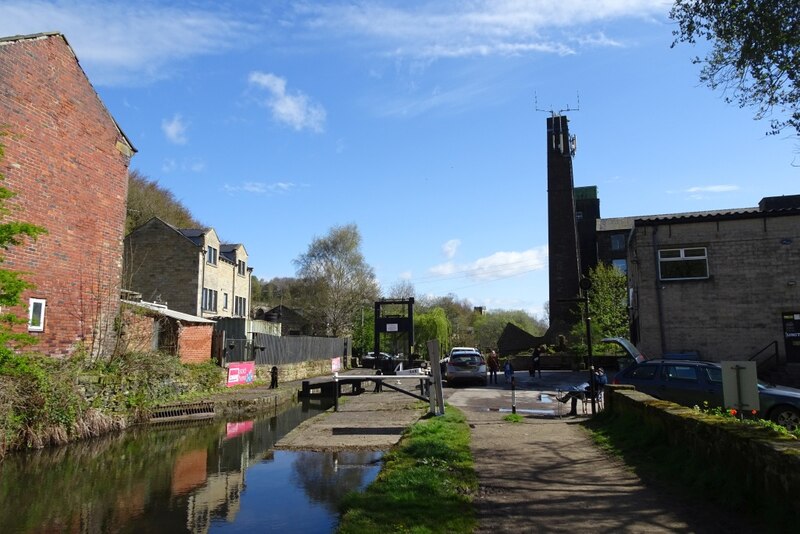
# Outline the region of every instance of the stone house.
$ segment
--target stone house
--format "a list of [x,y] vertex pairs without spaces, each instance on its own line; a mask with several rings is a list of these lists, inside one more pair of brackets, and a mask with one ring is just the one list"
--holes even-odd
[[756,208],[634,218],[628,248],[628,282],[631,301],[632,337],[641,351],[650,356],[672,353],[691,352],[710,360],[747,360],[772,344],[787,362],[800,362],[800,199],[800,195],[764,198]]
[[3,185],[17,195],[5,202],[10,211],[3,215],[3,221],[23,221],[45,227],[48,234],[4,252],[3,268],[25,273],[24,278],[35,286],[23,292],[23,304],[27,309],[14,310],[19,316],[28,318],[27,331],[38,339],[36,349],[51,355],[68,355],[81,342],[95,355],[111,350],[114,342],[114,322],[119,310],[122,267],[122,246],[125,225],[129,162],[135,150],[94,90],[66,38],[59,33],[40,34],[0,38],[0,132],[5,155],[0,161],[0,172],[6,177]]
[[235,317],[249,317],[249,311],[252,268],[247,266],[248,256],[244,245],[221,243],[214,229],[178,229],[155,216],[147,222],[131,231],[124,239],[124,271],[123,278],[126,288],[141,294],[143,299],[165,304],[172,310],[204,318]]

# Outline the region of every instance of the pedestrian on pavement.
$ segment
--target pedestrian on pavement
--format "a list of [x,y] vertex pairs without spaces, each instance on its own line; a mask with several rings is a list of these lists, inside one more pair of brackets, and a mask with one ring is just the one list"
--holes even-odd
[[497,373],[500,367],[499,359],[495,351],[492,350],[489,357],[487,361],[489,372],[489,383],[497,384]]
[[541,373],[541,369],[540,356],[543,350],[543,346],[536,346],[532,351],[531,361],[530,376],[535,377],[538,370],[539,379],[542,377]]
[[278,386],[278,368],[275,366],[273,366],[270,371],[271,378],[270,385],[270,389],[276,389]]
[[505,364],[504,365],[504,374],[506,382],[510,382],[512,378],[514,375],[514,370],[513,365],[512,365],[510,360],[506,360]]
[[[374,393],[378,393],[382,392],[382,380],[375,380],[375,386],[373,391]],[[375,374],[378,375],[383,375],[382,369],[378,369]]]

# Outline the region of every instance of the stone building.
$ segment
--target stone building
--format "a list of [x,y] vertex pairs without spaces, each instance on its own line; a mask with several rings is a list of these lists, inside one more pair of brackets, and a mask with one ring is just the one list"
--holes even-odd
[[179,229],[155,217],[131,231],[124,239],[124,283],[127,289],[140,293],[144,300],[166,304],[172,310],[204,318],[229,317],[249,317],[249,311],[252,268],[247,266],[248,256],[244,245],[221,243],[214,229]]
[[710,360],[746,360],[775,342],[777,350],[789,363],[800,361],[800,195],[783,197],[766,197],[754,208],[634,218],[628,253],[628,281],[631,298],[632,333],[639,349],[652,356],[670,353],[691,352]]
[[21,317],[28,317],[27,331],[38,339],[36,349],[51,355],[70,354],[81,341],[94,355],[108,351],[114,342],[114,322],[120,307],[120,288],[129,163],[135,149],[109,113],[93,88],[65,37],[57,32],[41,34],[0,38],[0,132],[5,154],[0,161],[0,171],[5,177],[4,186],[17,195],[5,202],[10,211],[3,215],[3,221],[23,221],[45,227],[48,234],[5,251],[3,268],[26,273],[23,277],[35,286],[23,293],[23,309],[14,310]]

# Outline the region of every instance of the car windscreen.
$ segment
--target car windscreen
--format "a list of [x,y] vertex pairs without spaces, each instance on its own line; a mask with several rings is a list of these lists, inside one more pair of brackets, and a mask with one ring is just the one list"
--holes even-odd
[[479,365],[484,363],[481,355],[477,354],[471,354],[457,353],[450,357],[449,363],[453,365]]

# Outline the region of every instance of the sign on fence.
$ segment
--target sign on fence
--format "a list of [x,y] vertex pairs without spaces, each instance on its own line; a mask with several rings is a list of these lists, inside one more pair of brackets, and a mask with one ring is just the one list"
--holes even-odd
[[227,387],[230,387],[253,382],[255,374],[255,362],[249,361],[251,362],[238,362],[230,363],[228,369]]
[[332,372],[337,373],[335,372],[339,372],[342,368],[342,361],[341,363],[342,358],[341,357],[337,357],[331,359]]

